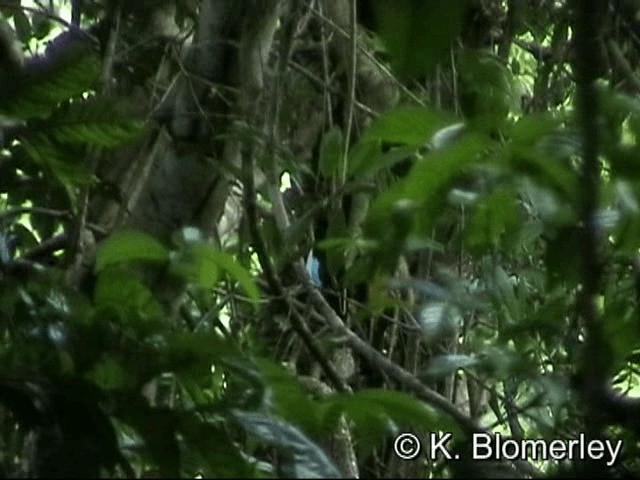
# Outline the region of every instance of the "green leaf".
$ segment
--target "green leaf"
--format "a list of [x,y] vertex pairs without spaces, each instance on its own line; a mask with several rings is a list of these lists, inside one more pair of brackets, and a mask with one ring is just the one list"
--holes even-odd
[[512,127],[510,131],[511,138],[514,143],[523,146],[533,146],[541,138],[552,133],[561,125],[562,119],[549,113],[538,113],[524,116],[519,119]]
[[393,65],[401,77],[408,78],[430,72],[446,54],[450,45],[460,32],[465,3],[460,0],[396,0],[392,2],[374,2],[376,17],[380,26],[380,35],[386,47],[392,58]]
[[351,146],[348,159],[348,173],[351,174],[358,171],[369,158],[381,154],[382,141],[378,138],[375,138],[365,141],[361,138],[355,145]]
[[[421,107],[403,107],[391,111],[376,119],[363,135],[360,142],[365,143],[378,141],[415,147],[419,147],[425,144],[438,130],[451,123],[453,117],[445,113]],[[359,168],[363,161],[359,161],[355,164]]]
[[218,274],[220,270],[225,271],[233,279],[237,281],[252,301],[259,301],[260,293],[250,273],[230,254],[217,250],[213,246],[203,243],[185,244],[182,249],[172,258],[171,271],[204,288],[212,288],[218,281]]
[[567,165],[560,161],[539,156],[531,152],[522,151],[518,152],[513,149],[512,165],[515,171],[528,176],[535,180],[540,185],[549,188],[558,193],[566,200],[571,200],[576,198],[577,186],[577,179],[575,173],[570,170]]
[[476,206],[466,230],[466,241],[471,251],[482,252],[498,247],[504,240],[514,239],[514,233],[520,224],[515,194],[510,189],[500,188],[481,200]]
[[321,174],[327,178],[331,178],[333,176],[338,174],[343,154],[343,145],[344,143],[341,129],[337,127],[333,127],[323,135],[320,147],[319,168]]
[[0,111],[22,119],[46,118],[63,102],[79,96],[93,88],[101,72],[101,61],[86,44],[75,44],[67,49],[55,58],[41,61],[43,64],[42,68],[36,70],[29,76],[24,78],[18,89],[4,104],[0,104]]
[[138,315],[148,315],[152,317],[159,317],[162,313],[162,309],[149,288],[142,283],[133,272],[126,269],[118,268],[112,265],[110,268],[102,268],[99,273],[94,290],[94,299],[96,306],[109,306],[115,308],[125,318],[132,310]]
[[363,452],[374,447],[389,434],[396,434],[400,429],[413,428],[421,428],[427,430],[443,430],[457,433],[458,429],[449,417],[436,412],[432,407],[404,392],[378,389],[366,389],[356,392],[352,395],[340,394],[334,394],[322,400],[323,423],[327,425],[335,425],[342,414],[346,415],[356,426],[358,442],[364,445]]
[[389,190],[378,197],[372,206],[365,227],[370,236],[376,238],[383,238],[387,237],[395,215],[398,202],[412,202],[416,207],[415,212],[421,214],[416,217],[420,220],[418,233],[428,234],[433,223],[437,217],[446,198],[446,193],[460,176],[478,162],[479,154],[492,144],[486,137],[471,134],[462,138],[451,147],[433,151],[426,155],[423,160],[417,163],[406,178],[395,183]]
[[231,414],[245,430],[266,443],[275,447],[285,455],[280,466],[286,476],[294,478],[340,478],[340,473],[333,463],[321,449],[294,426],[282,420],[257,412],[248,412],[234,409]]
[[28,17],[22,9],[18,9],[13,15],[14,19],[14,24],[16,28],[16,33],[18,38],[23,44],[28,45],[32,34],[31,23]]
[[356,177],[370,177],[382,169],[389,168],[398,163],[414,156],[416,152],[416,147],[399,147],[390,149],[388,152],[384,153],[379,152],[367,158],[363,158],[359,166],[353,168],[351,174]]
[[169,261],[169,251],[157,240],[153,237],[142,232],[130,230],[125,230],[114,234],[104,241],[99,247],[97,253],[95,271],[100,272],[108,266],[125,262],[136,261],[138,260],[163,263]]
[[515,101],[512,77],[508,69],[504,66],[499,58],[483,51],[463,50],[459,56],[458,66],[460,74],[460,104],[465,117],[469,119],[475,128],[482,131],[490,131],[496,127],[502,127]]
[[129,369],[120,362],[114,358],[108,357],[103,361],[96,364],[88,375],[91,380],[102,389],[107,390],[118,390],[136,386],[136,380]]
[[101,97],[94,97],[89,99],[74,102],[63,109],[57,110],[48,121],[46,131],[61,143],[77,144],[108,148],[113,148],[138,137],[144,130],[144,120],[134,116],[129,105],[117,99]]

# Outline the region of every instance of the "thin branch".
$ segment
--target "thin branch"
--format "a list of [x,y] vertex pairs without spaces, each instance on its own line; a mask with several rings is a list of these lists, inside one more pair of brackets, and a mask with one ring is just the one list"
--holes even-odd
[[119,6],[117,6],[115,15],[108,40],[102,67],[101,77],[103,93],[108,93],[111,89],[111,81],[115,57],[116,48],[120,26],[121,14],[121,10]]
[[47,216],[51,216],[56,218],[71,219],[72,217],[71,212],[64,210],[58,210],[40,207],[17,207],[8,209],[0,213],[0,221],[1,221],[25,214],[34,214]]
[[354,108],[356,97],[357,59],[357,11],[356,0],[350,0],[350,17],[349,22],[350,33],[350,44],[349,69],[347,77],[348,83],[348,90],[346,112],[346,123],[343,154],[340,181],[340,185],[344,185],[346,181],[348,166],[348,155],[350,144],[351,133],[353,126]]

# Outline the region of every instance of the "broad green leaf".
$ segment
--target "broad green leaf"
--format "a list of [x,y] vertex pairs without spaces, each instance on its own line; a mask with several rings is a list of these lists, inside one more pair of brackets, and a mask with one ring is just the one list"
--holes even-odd
[[400,147],[394,148],[385,153],[377,152],[377,154],[364,158],[358,167],[353,168],[351,174],[358,178],[369,177],[383,169],[389,168],[398,163],[404,160],[410,159],[416,155],[416,151],[415,147]]
[[95,271],[100,272],[108,266],[120,263],[140,260],[154,262],[167,262],[169,259],[169,251],[157,240],[153,237],[142,232],[130,230],[126,230],[114,234],[104,241],[98,248],[96,260]]
[[464,50],[459,54],[458,66],[460,74],[460,104],[465,117],[469,119],[475,129],[482,131],[490,131],[497,127],[502,128],[515,101],[513,87],[513,80],[509,71],[497,57],[483,52],[471,50]]
[[395,183],[389,190],[380,195],[373,204],[365,225],[367,230],[373,238],[378,238],[388,236],[389,228],[396,213],[395,205],[400,201],[406,201],[413,202],[417,207],[416,212],[420,212],[419,219],[419,233],[428,234],[446,198],[446,194],[456,180],[478,162],[480,153],[492,144],[487,138],[475,135],[467,135],[451,147],[431,152],[415,165],[408,177]]
[[16,28],[16,33],[18,38],[23,44],[27,45],[31,38],[32,32],[31,23],[28,17],[22,9],[18,9],[13,16],[14,20],[14,24]]
[[445,56],[451,44],[460,32],[465,6],[465,2],[461,0],[396,0],[392,2],[374,2],[378,22],[380,26],[380,35],[391,57],[396,70],[401,77],[408,78],[427,73],[439,63]]
[[109,268],[102,268],[99,272],[94,290],[94,299],[96,306],[109,306],[114,308],[122,314],[124,318],[130,311],[134,311],[139,315],[149,316],[158,318],[162,313],[162,308],[154,297],[153,294],[146,285],[130,271],[112,266]]
[[521,117],[512,127],[509,131],[512,141],[516,144],[523,146],[527,145],[532,146],[542,137],[552,133],[561,125],[562,119],[549,113],[543,113],[541,114],[532,114]]
[[[364,134],[359,142],[365,143],[379,141],[387,143],[404,145],[412,147],[419,147],[423,145],[432,137],[435,132],[451,123],[453,117],[449,114],[422,107],[402,107],[386,113],[374,121]],[[362,165],[366,160],[355,162],[355,168],[367,168]],[[367,148],[362,154],[367,154],[369,150]]]

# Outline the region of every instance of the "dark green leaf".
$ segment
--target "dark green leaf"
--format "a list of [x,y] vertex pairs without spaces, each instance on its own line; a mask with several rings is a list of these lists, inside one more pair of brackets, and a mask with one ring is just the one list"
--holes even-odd
[[169,251],[158,241],[153,237],[138,231],[126,230],[114,234],[102,243],[98,248],[95,269],[96,272],[100,272],[108,266],[121,263],[140,260],[154,262],[167,262],[169,259]]
[[22,8],[15,11],[13,16],[16,29],[16,33],[19,39],[23,44],[27,45],[31,38],[32,32],[31,27],[31,23],[29,19]]
[[376,200],[373,205],[366,223],[367,230],[375,237],[385,237],[389,232],[389,228],[396,212],[394,206],[399,201],[409,201],[418,206],[420,225],[420,232],[425,234],[430,233],[430,229],[446,197],[446,193],[460,175],[466,172],[478,161],[479,155],[484,149],[491,145],[486,138],[473,135],[468,135],[449,148],[434,151],[425,156],[423,160],[415,165],[407,178],[398,182]]
[[461,0],[432,0],[428,1],[412,0],[398,0],[391,2],[374,2],[380,29],[380,34],[391,56],[397,71],[401,77],[411,77],[428,73],[445,56],[451,43],[460,32],[464,10],[465,2]]
[[416,151],[415,147],[397,147],[399,148],[394,148],[385,153],[378,153],[368,158],[364,158],[358,167],[352,169],[351,174],[357,178],[368,177],[373,175],[383,169],[389,168],[398,163],[404,160],[411,159],[416,156]]

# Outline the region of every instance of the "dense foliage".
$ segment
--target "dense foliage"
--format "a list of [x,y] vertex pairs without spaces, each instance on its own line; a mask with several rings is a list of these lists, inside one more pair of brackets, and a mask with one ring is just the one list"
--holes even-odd
[[[186,0],[32,2],[0,1],[0,141],[0,472],[6,476],[425,477],[640,476],[640,70],[640,2],[633,0],[520,1]],[[482,433],[499,440],[623,442],[617,453],[546,460],[530,452],[522,458],[473,458],[474,439]],[[395,440],[402,433],[414,433],[424,447],[414,459],[400,459]],[[448,453],[438,449],[434,433],[452,435]]]

